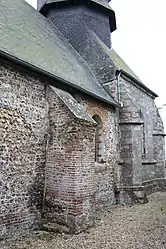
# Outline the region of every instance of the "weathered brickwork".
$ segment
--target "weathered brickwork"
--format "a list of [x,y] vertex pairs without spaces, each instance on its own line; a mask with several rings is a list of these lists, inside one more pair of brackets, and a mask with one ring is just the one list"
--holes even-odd
[[93,100],[84,96],[74,96],[80,104],[84,106],[85,110],[92,116],[97,115],[101,118],[103,125],[104,142],[105,148],[104,152],[105,156],[105,160],[103,163],[99,163],[95,162],[95,173],[96,193],[95,197],[96,209],[100,209],[104,207],[108,207],[114,203],[115,203],[115,194],[114,190],[116,182],[116,177],[118,168],[118,164],[120,160],[119,150],[118,129],[119,131],[118,118],[118,112],[115,108],[111,108],[99,102]]
[[67,231],[78,232],[85,229],[93,223],[93,218],[95,199],[94,200],[95,194],[94,175],[95,171],[94,162],[95,148],[94,141],[95,123],[85,121],[76,119],[69,110],[59,99],[51,89],[48,93],[50,128],[50,136],[47,154],[47,156],[45,186],[45,195],[43,220],[47,223],[56,223],[67,227]]
[[38,223],[40,219],[42,203],[42,199],[44,183],[45,153],[45,149],[48,119],[48,112],[45,97],[45,86],[35,77],[31,77],[30,74],[15,67],[9,64],[4,61],[0,61],[0,145],[1,149],[0,150],[0,196],[0,235],[6,235],[15,231],[23,232],[26,230],[33,229],[38,226]]
[[107,107],[99,102],[75,93],[75,98],[79,100],[91,117],[96,114],[100,116],[103,122],[104,146],[105,161],[102,164],[95,162],[95,137],[96,123],[76,118],[63,102],[59,99],[57,95],[38,78],[29,72],[27,73],[5,62],[1,62],[1,128],[2,132],[1,141],[2,146],[1,151],[2,174],[1,181],[1,235],[15,231],[20,232],[39,227],[41,220],[46,223],[53,222],[64,226],[69,231],[78,232],[92,225],[94,212],[95,210],[115,203],[114,190],[115,183],[114,172],[117,166],[119,158],[117,153],[118,141],[118,123],[116,114],[116,110]]
[[[135,191],[144,189],[148,193],[160,189],[165,189],[164,146],[164,130],[162,122],[152,96],[132,84],[129,79],[120,77],[120,100],[124,106],[119,110],[73,90],[71,94],[51,86],[53,82],[36,76],[5,61],[0,61],[0,142],[1,146],[0,153],[1,174],[0,179],[0,237],[11,233],[28,231],[41,226],[57,230],[77,233],[92,225],[95,212],[118,202],[125,202],[129,203],[138,195]],[[96,160],[96,133],[98,125],[95,116],[101,120],[99,134],[102,160]],[[117,89],[117,84],[115,80],[110,90]]]

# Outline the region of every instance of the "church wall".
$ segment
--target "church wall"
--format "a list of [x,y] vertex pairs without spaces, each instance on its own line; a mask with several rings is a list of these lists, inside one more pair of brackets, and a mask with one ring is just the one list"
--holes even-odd
[[4,235],[15,232],[23,232],[38,227],[41,214],[42,201],[44,184],[45,152],[46,140],[48,122],[48,110],[45,97],[45,85],[37,77],[33,76],[28,72],[18,68],[1,60],[0,63],[0,142],[1,149],[0,154],[0,235]]
[[103,125],[104,141],[103,139],[104,145],[104,150],[105,158],[104,156],[105,161],[102,163],[95,162],[95,184],[96,182],[95,191],[95,201],[96,209],[99,210],[104,207],[108,207],[115,203],[115,182],[117,183],[119,181],[118,170],[119,169],[118,164],[120,162],[119,147],[119,134],[118,115],[118,111],[114,108],[109,107],[105,105],[90,98],[81,95],[79,96],[75,96],[78,102],[82,104],[91,116],[97,115],[101,118]]
[[155,172],[156,178],[160,178],[159,179],[166,177],[165,172],[166,168],[165,167],[165,137],[161,135],[162,136],[158,135],[155,135],[154,138],[154,157],[157,162],[157,164],[155,168]]
[[[71,231],[78,232],[93,224],[94,211],[112,205],[115,201],[114,191],[116,171],[119,158],[118,153],[118,123],[116,110],[93,99],[73,92],[73,96],[84,106],[88,113],[92,116],[96,114],[101,117],[103,124],[105,160],[103,163],[95,163],[95,125],[85,121],[77,119],[68,111],[63,103],[54,95],[50,94],[45,84],[45,80],[4,61],[1,61],[0,68],[0,88],[1,134],[0,138],[2,147],[1,152],[1,182],[0,191],[1,195],[0,218],[0,235],[5,235],[11,233],[17,232],[21,233],[39,227],[41,223],[41,219],[49,221],[50,217],[56,220],[58,224],[64,225]],[[52,216],[49,217],[50,209],[49,209],[53,202],[52,211]]]
[[43,210],[43,221],[44,225],[48,226],[48,222],[52,224],[55,230],[71,232],[77,233],[85,229],[93,224],[94,205],[95,203],[94,194],[95,190],[94,185],[94,160],[95,148],[94,143],[95,123],[89,122],[75,118],[66,106],[58,98],[52,90],[48,90],[47,97],[49,104],[49,115],[50,123],[49,140],[47,152],[47,156],[45,180],[44,209]]
[[[119,166],[119,188],[123,187],[127,188],[138,185],[142,183],[141,160],[142,162],[141,153],[141,126],[143,122],[140,118],[140,113],[136,103],[135,103],[133,99],[133,95],[131,94],[130,89],[121,77],[119,84],[120,96],[120,102],[124,105],[119,111],[119,119],[120,133],[119,137],[120,143],[120,149],[122,161]],[[116,81],[116,85],[112,84],[110,87],[110,90],[113,91],[115,85],[116,87],[117,83]],[[115,93],[116,95],[116,90]]]
[[166,189],[166,182],[165,182],[163,187],[163,178],[166,178],[166,174],[165,155],[165,137],[163,121],[162,120],[156,106],[154,108],[154,116],[153,114],[154,122],[153,140],[154,148],[154,157],[157,162],[155,169],[155,174],[157,179],[161,179],[160,180],[161,189]]
[[[154,98],[149,93],[144,90],[142,90],[133,85],[130,79],[127,78],[126,79],[124,75],[122,79],[121,77],[121,84],[126,86],[131,96],[131,99],[133,103],[137,106],[138,112],[140,112],[140,117],[143,122],[142,130],[143,128],[144,130],[144,138],[140,136],[141,141],[140,146],[142,147],[140,150],[142,159],[142,163],[140,166],[142,169],[142,181],[144,185],[150,184],[153,180],[157,178],[156,171],[156,167],[157,162],[155,161],[154,148],[154,135],[153,137],[154,129],[154,113],[155,107]],[[123,93],[121,97],[123,101]],[[129,106],[129,111],[130,109],[130,104]]]
[[49,94],[44,81],[28,72],[2,61],[0,65],[0,88],[1,134],[0,138],[2,147],[1,150],[1,181],[0,192],[1,196],[0,217],[0,235],[4,235],[16,232],[21,233],[35,228],[39,228],[42,218],[49,221],[50,203],[54,202],[54,208],[51,206],[52,220],[57,218],[57,223],[67,226],[71,232],[78,232],[93,224],[93,216],[95,208],[95,164],[94,160],[95,150],[94,142],[95,124],[74,118],[61,101],[54,95]]
[[123,160],[121,167],[120,165],[121,179],[121,184],[126,187],[138,185],[142,183],[142,169],[140,166],[142,162],[141,157],[141,126],[138,124],[134,125],[134,124],[121,123],[120,125],[121,133],[121,156]]
[[146,149],[145,160],[149,161],[153,161],[154,160],[153,151],[153,117],[154,103],[154,99],[145,92],[142,91],[129,82],[131,81],[127,79],[123,79],[123,80],[131,95],[131,98],[137,107],[138,111],[140,111],[140,118],[144,121],[145,135],[145,140],[146,144],[145,145]]

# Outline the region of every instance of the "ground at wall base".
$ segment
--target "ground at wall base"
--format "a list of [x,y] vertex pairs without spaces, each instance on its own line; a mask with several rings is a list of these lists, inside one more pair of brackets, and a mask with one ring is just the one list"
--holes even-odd
[[166,239],[165,235],[166,231],[166,192],[159,193],[159,192],[149,196],[149,203],[142,205],[126,206],[128,205],[120,205],[116,208],[113,207],[110,211],[99,214],[96,218],[96,225],[84,233],[77,235],[58,234],[45,232],[36,232],[27,237],[21,238],[14,242],[1,241],[0,248],[7,249],[15,248],[16,249],[50,249],[54,248],[59,249],[77,249],[81,248],[100,249],[149,249],[166,249]]

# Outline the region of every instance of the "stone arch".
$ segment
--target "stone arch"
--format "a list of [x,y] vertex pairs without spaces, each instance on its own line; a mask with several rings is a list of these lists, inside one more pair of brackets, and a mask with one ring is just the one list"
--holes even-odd
[[95,161],[99,163],[103,163],[104,161],[104,146],[103,129],[103,123],[101,117],[99,115],[95,114],[94,116],[93,114],[93,118],[97,124],[95,136]]

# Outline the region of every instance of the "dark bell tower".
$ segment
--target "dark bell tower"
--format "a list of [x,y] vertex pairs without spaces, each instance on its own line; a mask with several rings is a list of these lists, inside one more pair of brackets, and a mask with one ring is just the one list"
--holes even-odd
[[38,0],[38,4],[37,6],[39,11],[46,17],[51,20],[75,48],[77,50],[81,36],[83,36],[85,32],[85,25],[90,30],[94,31],[99,38],[111,49],[111,34],[116,28],[116,24],[115,15],[114,11],[110,8],[108,0]]

